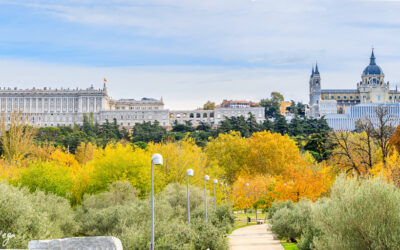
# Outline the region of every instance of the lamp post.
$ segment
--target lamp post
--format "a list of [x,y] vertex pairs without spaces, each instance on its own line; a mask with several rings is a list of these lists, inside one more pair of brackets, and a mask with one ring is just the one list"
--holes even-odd
[[188,222],[189,226],[190,224],[190,205],[189,188],[189,176],[194,176],[194,171],[192,169],[188,169],[187,172],[187,206]]
[[163,159],[161,155],[159,154],[155,154],[152,156],[151,165],[151,239],[150,250],[154,250],[154,182],[153,165],[162,165],[163,163]]
[[204,180],[204,192],[205,208],[205,222],[207,223],[208,218],[207,215],[207,204],[206,189],[206,183],[209,179],[209,176],[207,175],[205,175]]
[[[246,203],[246,211],[247,219],[246,217],[247,223],[248,224],[249,223],[248,208],[248,200]],[[249,183],[246,183],[246,196],[248,199],[248,191]]]
[[216,180],[215,178],[213,182],[214,184],[214,188],[213,186],[214,190],[214,209],[216,212],[216,199],[215,184],[219,183],[218,182],[217,178]]

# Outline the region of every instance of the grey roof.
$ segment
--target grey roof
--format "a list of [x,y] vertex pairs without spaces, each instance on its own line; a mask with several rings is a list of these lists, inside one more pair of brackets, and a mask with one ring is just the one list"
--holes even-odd
[[363,74],[364,75],[379,75],[383,74],[383,72],[380,66],[377,65],[375,61],[374,51],[372,50],[371,56],[370,59],[370,64],[364,69]]
[[356,89],[323,89],[322,88],[321,93],[358,93],[360,92]]

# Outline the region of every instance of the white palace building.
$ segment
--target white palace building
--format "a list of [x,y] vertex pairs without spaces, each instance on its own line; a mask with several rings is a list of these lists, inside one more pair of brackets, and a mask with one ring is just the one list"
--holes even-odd
[[355,89],[321,89],[321,79],[317,64],[315,70],[313,68],[309,83],[310,97],[309,105],[310,107],[308,115],[314,117],[325,117],[329,126],[335,130],[350,131],[356,129],[356,122],[361,119],[367,118],[374,123],[378,122],[376,115],[376,111],[379,106],[383,107],[389,111],[390,120],[392,126],[397,126],[400,122],[400,92],[396,89],[390,89],[390,84],[384,80],[384,74],[382,68],[376,64],[376,60],[373,49],[372,51],[369,64],[363,71],[361,77],[361,81],[357,83]]
[[10,120],[10,114],[17,112],[21,113],[23,117],[26,117],[30,124],[40,127],[67,126],[71,126],[75,124],[82,124],[84,114],[93,114],[94,121],[100,124],[107,120],[112,121],[116,119],[119,125],[126,127],[132,127],[137,123],[158,121],[161,126],[171,126],[176,119],[179,122],[191,121],[195,126],[200,122],[205,122],[213,126],[218,124],[227,117],[238,116],[249,117],[249,113],[253,114],[258,122],[262,123],[265,119],[264,107],[239,107],[217,108],[214,110],[191,110],[171,111],[164,108],[164,103],[162,99],[144,98],[140,100],[128,99],[113,100],[108,95],[106,83],[102,89],[96,89],[92,87],[85,89],[71,89],[67,88],[55,89],[49,88],[35,89],[0,88],[0,107],[3,118],[6,115],[6,120]]

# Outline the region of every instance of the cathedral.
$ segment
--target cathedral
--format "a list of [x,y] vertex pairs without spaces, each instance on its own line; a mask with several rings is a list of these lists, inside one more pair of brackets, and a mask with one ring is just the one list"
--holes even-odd
[[373,121],[373,123],[378,123],[376,115],[376,109],[380,106],[384,106],[388,108],[391,117],[393,121],[393,126],[399,125],[400,117],[400,93],[397,89],[391,90],[389,82],[385,82],[383,70],[376,62],[376,57],[372,48],[369,65],[366,66],[361,75],[361,81],[357,83],[355,89],[321,89],[321,78],[318,66],[313,67],[309,82],[309,106],[308,115],[316,118],[321,117],[325,118],[329,126],[338,131],[342,130],[350,131],[355,129],[356,122],[362,118],[367,117]]
[[378,104],[389,103],[395,103],[400,102],[400,93],[396,90],[390,90],[389,82],[385,82],[382,68],[376,64],[376,59],[373,48],[372,50],[369,65],[363,70],[360,83],[358,82],[355,89],[321,89],[321,76],[317,65],[313,67],[309,82],[309,97],[310,115],[317,117],[320,116],[331,113],[341,114],[346,113],[346,109],[357,104],[364,103],[374,103]]

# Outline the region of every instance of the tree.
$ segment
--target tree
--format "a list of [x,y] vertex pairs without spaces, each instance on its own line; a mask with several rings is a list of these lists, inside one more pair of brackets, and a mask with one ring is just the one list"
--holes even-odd
[[288,133],[288,125],[286,119],[283,115],[278,115],[274,122],[274,126],[273,128],[274,132],[275,132],[279,133],[283,135]]
[[36,131],[34,127],[27,125],[28,116],[22,117],[22,113],[11,113],[8,120],[3,112],[1,119],[0,131],[1,135],[1,144],[4,157],[10,162],[13,160],[17,161],[21,160],[31,153],[34,146],[33,138],[35,137]]
[[[239,176],[235,182],[232,187],[232,191],[231,198],[233,200],[235,208],[242,209],[246,208],[246,204],[250,208],[252,205],[256,208],[262,206],[265,208],[270,206],[273,200],[266,200],[264,199],[266,195],[268,188],[272,185],[273,179],[271,176],[257,175],[253,175],[251,176]],[[248,182],[249,186],[246,185]]]
[[262,99],[260,102],[260,106],[264,107],[265,109],[265,117],[268,118],[274,118],[278,115],[280,115],[280,103],[274,100],[266,99]]
[[179,123],[177,122],[179,121],[175,120],[172,127],[172,132],[180,132],[184,133],[191,132],[195,131],[195,130],[191,121],[186,121],[183,123]]
[[398,151],[396,152],[400,152],[400,126],[397,126],[397,127],[394,133],[391,137],[389,143]]
[[216,107],[215,102],[208,101],[203,105],[203,109],[206,110],[214,110]]
[[302,166],[300,165],[288,165],[285,170],[283,175],[276,177],[276,183],[273,190],[270,194],[273,198],[273,200],[290,200],[294,202],[299,202],[301,198],[307,198],[314,201],[318,199],[322,193],[326,193],[331,185],[333,180],[329,172],[329,169],[322,166],[314,166],[307,164]]
[[277,102],[281,103],[282,102],[284,101],[284,98],[282,94],[278,92],[271,92],[271,100]]
[[365,131],[369,136],[375,140],[379,147],[381,151],[381,159],[385,166],[386,162],[386,159],[389,153],[390,139],[394,133],[395,129],[393,125],[394,123],[394,119],[391,114],[388,107],[382,106],[377,106],[375,110],[376,122],[371,119],[372,118],[366,117],[358,121],[358,127]]
[[231,132],[225,134],[221,133],[217,137],[210,140],[205,149],[208,159],[210,165],[215,164],[219,166],[223,170],[226,181],[231,184],[236,180],[246,166],[246,158],[249,151],[247,140],[241,136],[240,132],[231,131]]
[[378,145],[371,140],[369,136],[366,132],[359,133],[347,132],[332,132],[330,139],[334,145],[334,149],[332,152],[332,156],[330,160],[334,165],[339,167],[347,172],[355,171],[358,175],[362,175],[367,174],[376,162],[377,156],[377,151]]
[[288,135],[282,135],[278,133],[273,133],[264,131],[255,133],[248,139],[248,145],[249,151],[246,155],[246,168],[247,173],[259,174],[263,175],[267,174],[274,175],[280,175],[289,164],[300,164],[301,160],[300,152],[294,141],[290,139]]
[[158,120],[153,123],[150,122],[136,123],[132,130],[133,142],[143,141],[144,142],[160,142],[166,139],[167,133],[166,129],[160,126]]

